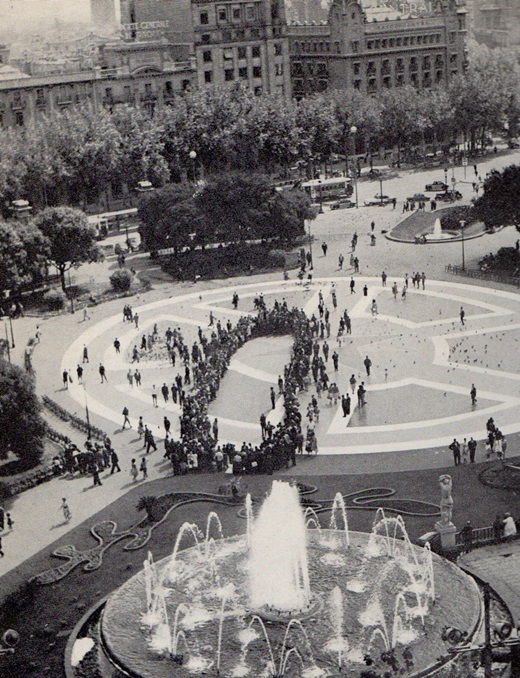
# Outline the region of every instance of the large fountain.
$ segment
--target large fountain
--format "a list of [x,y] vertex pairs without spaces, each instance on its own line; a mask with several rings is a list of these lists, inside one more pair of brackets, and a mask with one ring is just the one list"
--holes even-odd
[[[187,522],[180,529],[171,556],[155,564],[150,554],[141,571],[115,592],[107,602],[101,622],[101,635],[108,658],[127,675],[142,678],[185,678],[204,675],[231,678],[303,677],[308,678],[356,676],[363,670],[366,654],[373,658],[373,667],[385,672],[390,655],[407,671],[407,677],[433,666],[445,650],[441,638],[442,628],[448,624],[473,633],[480,617],[480,599],[474,583],[455,566],[425,549],[412,545],[401,517],[389,517],[378,509],[371,534],[350,531],[342,494],[336,494],[327,529],[312,509],[302,510],[297,487],[277,480],[255,518],[250,496],[246,501],[247,534],[223,539],[221,522],[215,513],[209,513],[205,533]],[[193,545],[183,549],[188,538]]]

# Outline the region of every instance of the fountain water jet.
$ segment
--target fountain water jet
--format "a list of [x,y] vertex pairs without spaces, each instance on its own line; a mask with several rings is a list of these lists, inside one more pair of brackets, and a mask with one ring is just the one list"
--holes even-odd
[[264,608],[287,613],[304,610],[310,603],[310,587],[307,556],[307,534],[297,488],[281,481],[274,481],[271,492],[265,501],[251,531],[251,544],[249,564],[250,603],[253,609],[258,610]]

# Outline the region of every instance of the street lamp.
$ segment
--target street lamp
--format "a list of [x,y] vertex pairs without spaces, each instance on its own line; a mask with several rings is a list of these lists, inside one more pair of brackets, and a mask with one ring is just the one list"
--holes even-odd
[[10,343],[9,339],[7,323],[6,324],[4,320],[5,331],[6,339],[6,343],[7,351],[8,361],[11,362],[10,347]]
[[11,337],[11,348],[15,349],[15,342],[13,328],[12,319],[10,314],[9,317],[9,321]]
[[312,244],[311,225],[311,221],[309,218],[308,222],[309,242],[310,263],[310,270],[313,270],[313,263]]
[[192,170],[193,180],[195,183],[196,179],[196,165],[197,153],[195,150],[191,150],[188,155],[192,162]]
[[85,401],[85,407],[87,426],[87,439],[90,440],[91,438],[91,427],[87,397],[86,386],[85,382],[83,382],[83,386]]
[[460,223],[461,236],[462,254],[462,271],[465,271],[465,258],[464,239],[464,229],[467,221],[461,220]]
[[357,128],[354,124],[350,129],[350,133],[352,140],[354,163],[353,176],[354,174],[355,198],[355,203],[357,209],[359,205],[358,198],[357,170],[356,155],[356,140]]

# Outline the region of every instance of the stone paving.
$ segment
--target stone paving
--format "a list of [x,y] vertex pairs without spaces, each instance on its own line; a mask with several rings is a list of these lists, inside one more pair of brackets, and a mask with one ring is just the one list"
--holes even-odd
[[[347,264],[354,230],[360,235],[357,249],[362,277],[357,276],[357,309],[342,291],[342,302],[357,316],[354,343],[342,359],[345,375],[352,366],[362,374],[362,359],[368,343],[375,356],[374,363],[384,370],[385,344],[393,343],[395,370],[385,383],[380,371],[368,385],[383,390],[405,378],[415,378],[413,337],[416,332],[424,344],[420,378],[430,383],[413,386],[441,392],[464,398],[472,380],[484,378],[474,369],[467,373],[457,354],[452,357],[461,366],[441,364],[450,360],[450,341],[462,332],[455,312],[460,299],[468,306],[468,331],[513,332],[516,294],[498,294],[507,287],[494,284],[484,290],[453,278],[459,286],[442,282],[446,263],[460,263],[460,243],[413,246],[388,241],[380,234],[403,219],[399,203],[397,209],[375,207],[324,212],[310,227],[314,236],[315,279],[325,286],[343,287],[353,271]],[[121,412],[130,395],[124,390],[124,366],[114,360],[112,343],[116,335],[129,346],[133,330],[122,322],[121,301],[106,303],[90,310],[90,319],[84,322],[80,314],[46,318],[25,318],[15,321],[17,344],[13,357],[20,362],[26,340],[39,324],[43,337],[34,354],[38,390],[84,418],[86,396],[93,424],[109,432],[121,457],[123,472],[110,477],[102,477],[103,487],[93,488],[91,478],[57,479],[16,497],[8,506],[15,519],[15,531],[3,537],[5,556],[0,562],[0,574],[5,573],[133,487],[129,473],[130,458],[142,454],[142,445],[134,431],[121,431]],[[482,432],[483,409],[497,407],[503,426],[517,426],[508,418],[519,395],[516,379],[490,374],[479,384],[482,411],[456,411],[467,420],[462,430],[456,422],[435,422],[425,437],[422,425],[393,432],[400,442],[401,450],[372,454],[368,449],[387,439],[388,431],[371,431],[368,419],[360,427],[348,426],[337,435],[331,417],[323,417],[324,448],[338,448],[352,435],[368,454],[353,454],[361,448],[347,450],[350,454],[332,454],[307,461],[314,474],[398,470],[405,453],[409,469],[439,466],[450,462],[444,444],[448,435]],[[293,280],[282,284],[280,272],[265,275],[199,283],[160,284],[149,292],[129,300],[134,308],[145,307],[143,322],[158,314],[167,314],[166,322],[176,323],[182,318],[184,332],[193,331],[210,313],[205,303],[217,301],[223,318],[231,317],[228,298],[236,287],[245,303],[247,291],[255,295],[261,287],[288,294],[291,285],[296,299],[302,299],[303,290]],[[410,294],[407,305],[399,303],[390,312],[386,307],[393,302],[379,286],[382,269],[402,284],[403,276],[415,270],[425,271],[428,279],[425,293]],[[424,184],[443,177],[440,171],[400,173],[384,184],[384,192],[401,200],[424,189]],[[516,232],[510,228],[466,243],[466,261],[470,264],[491,250],[514,244]],[[86,377],[86,390],[74,383],[68,391],[62,390],[61,367],[74,371],[84,343],[90,344],[91,362]],[[135,396],[129,405],[134,424],[139,412],[157,428],[167,409],[154,412],[150,402]],[[276,365],[252,361],[245,370],[264,370],[263,380],[256,374],[255,399],[259,391],[267,395]],[[105,266],[83,267],[76,273],[76,281],[107,278],[115,264],[110,258]],[[361,289],[365,282],[371,287],[381,308],[380,318],[369,317]],[[151,454],[148,479],[161,477],[170,470],[160,452]],[[492,167],[500,168],[519,159],[520,153],[491,159],[479,167],[482,176]],[[142,255],[133,255],[132,262],[158,281],[166,278]],[[380,189],[378,181],[359,183],[360,206]],[[155,379],[160,386],[163,368],[143,369],[145,393]],[[66,496],[73,515],[70,525],[64,525],[59,509],[62,496]],[[229,439],[243,440],[245,427],[232,424],[225,433]],[[98,362],[105,360],[110,384],[99,385]],[[317,281],[305,297],[308,312],[316,307]],[[440,323],[430,314],[437,299],[444,310]],[[442,445],[418,451],[416,446],[426,439],[430,445],[442,437]],[[376,221],[377,246],[370,246],[370,221]],[[244,370],[237,355],[232,377],[242,378]],[[467,202],[472,194],[470,184],[459,184]],[[345,255],[346,271],[337,271],[338,254]],[[327,257],[321,256],[320,241],[326,240],[329,247]],[[462,181],[462,170],[456,169],[456,177]],[[425,316],[415,307],[422,306]],[[287,348],[280,347],[280,357]],[[509,364],[506,371],[514,375]]]

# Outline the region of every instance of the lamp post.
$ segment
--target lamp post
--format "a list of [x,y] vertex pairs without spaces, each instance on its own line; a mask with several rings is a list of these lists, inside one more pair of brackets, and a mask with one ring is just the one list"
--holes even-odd
[[8,361],[11,362],[10,348],[10,344],[8,332],[7,323],[4,322],[6,339],[6,343],[7,351]]
[[461,235],[462,255],[462,270],[465,271],[465,259],[464,238],[464,230],[466,223],[463,219],[460,222]]
[[355,197],[355,205],[357,209],[359,207],[358,194],[357,174],[356,151],[356,141],[357,127],[353,125],[350,129],[350,133],[352,140],[353,151],[354,163],[353,173],[354,177]]
[[313,263],[312,244],[311,225],[311,221],[312,220],[308,219],[308,229],[309,243],[310,263],[310,270],[313,270]]
[[193,181],[195,184],[196,180],[196,165],[197,153],[195,150],[191,150],[188,155],[192,162],[192,169]]
[[10,314],[9,317],[9,322],[11,337],[11,348],[15,349],[15,342],[13,329],[12,318]]
[[448,168],[446,167],[444,167],[444,182],[447,186],[448,182],[447,179],[448,172]]
[[90,440],[91,438],[91,427],[87,397],[86,386],[85,382],[83,382],[83,386],[85,399],[85,407],[87,426],[87,439]]

